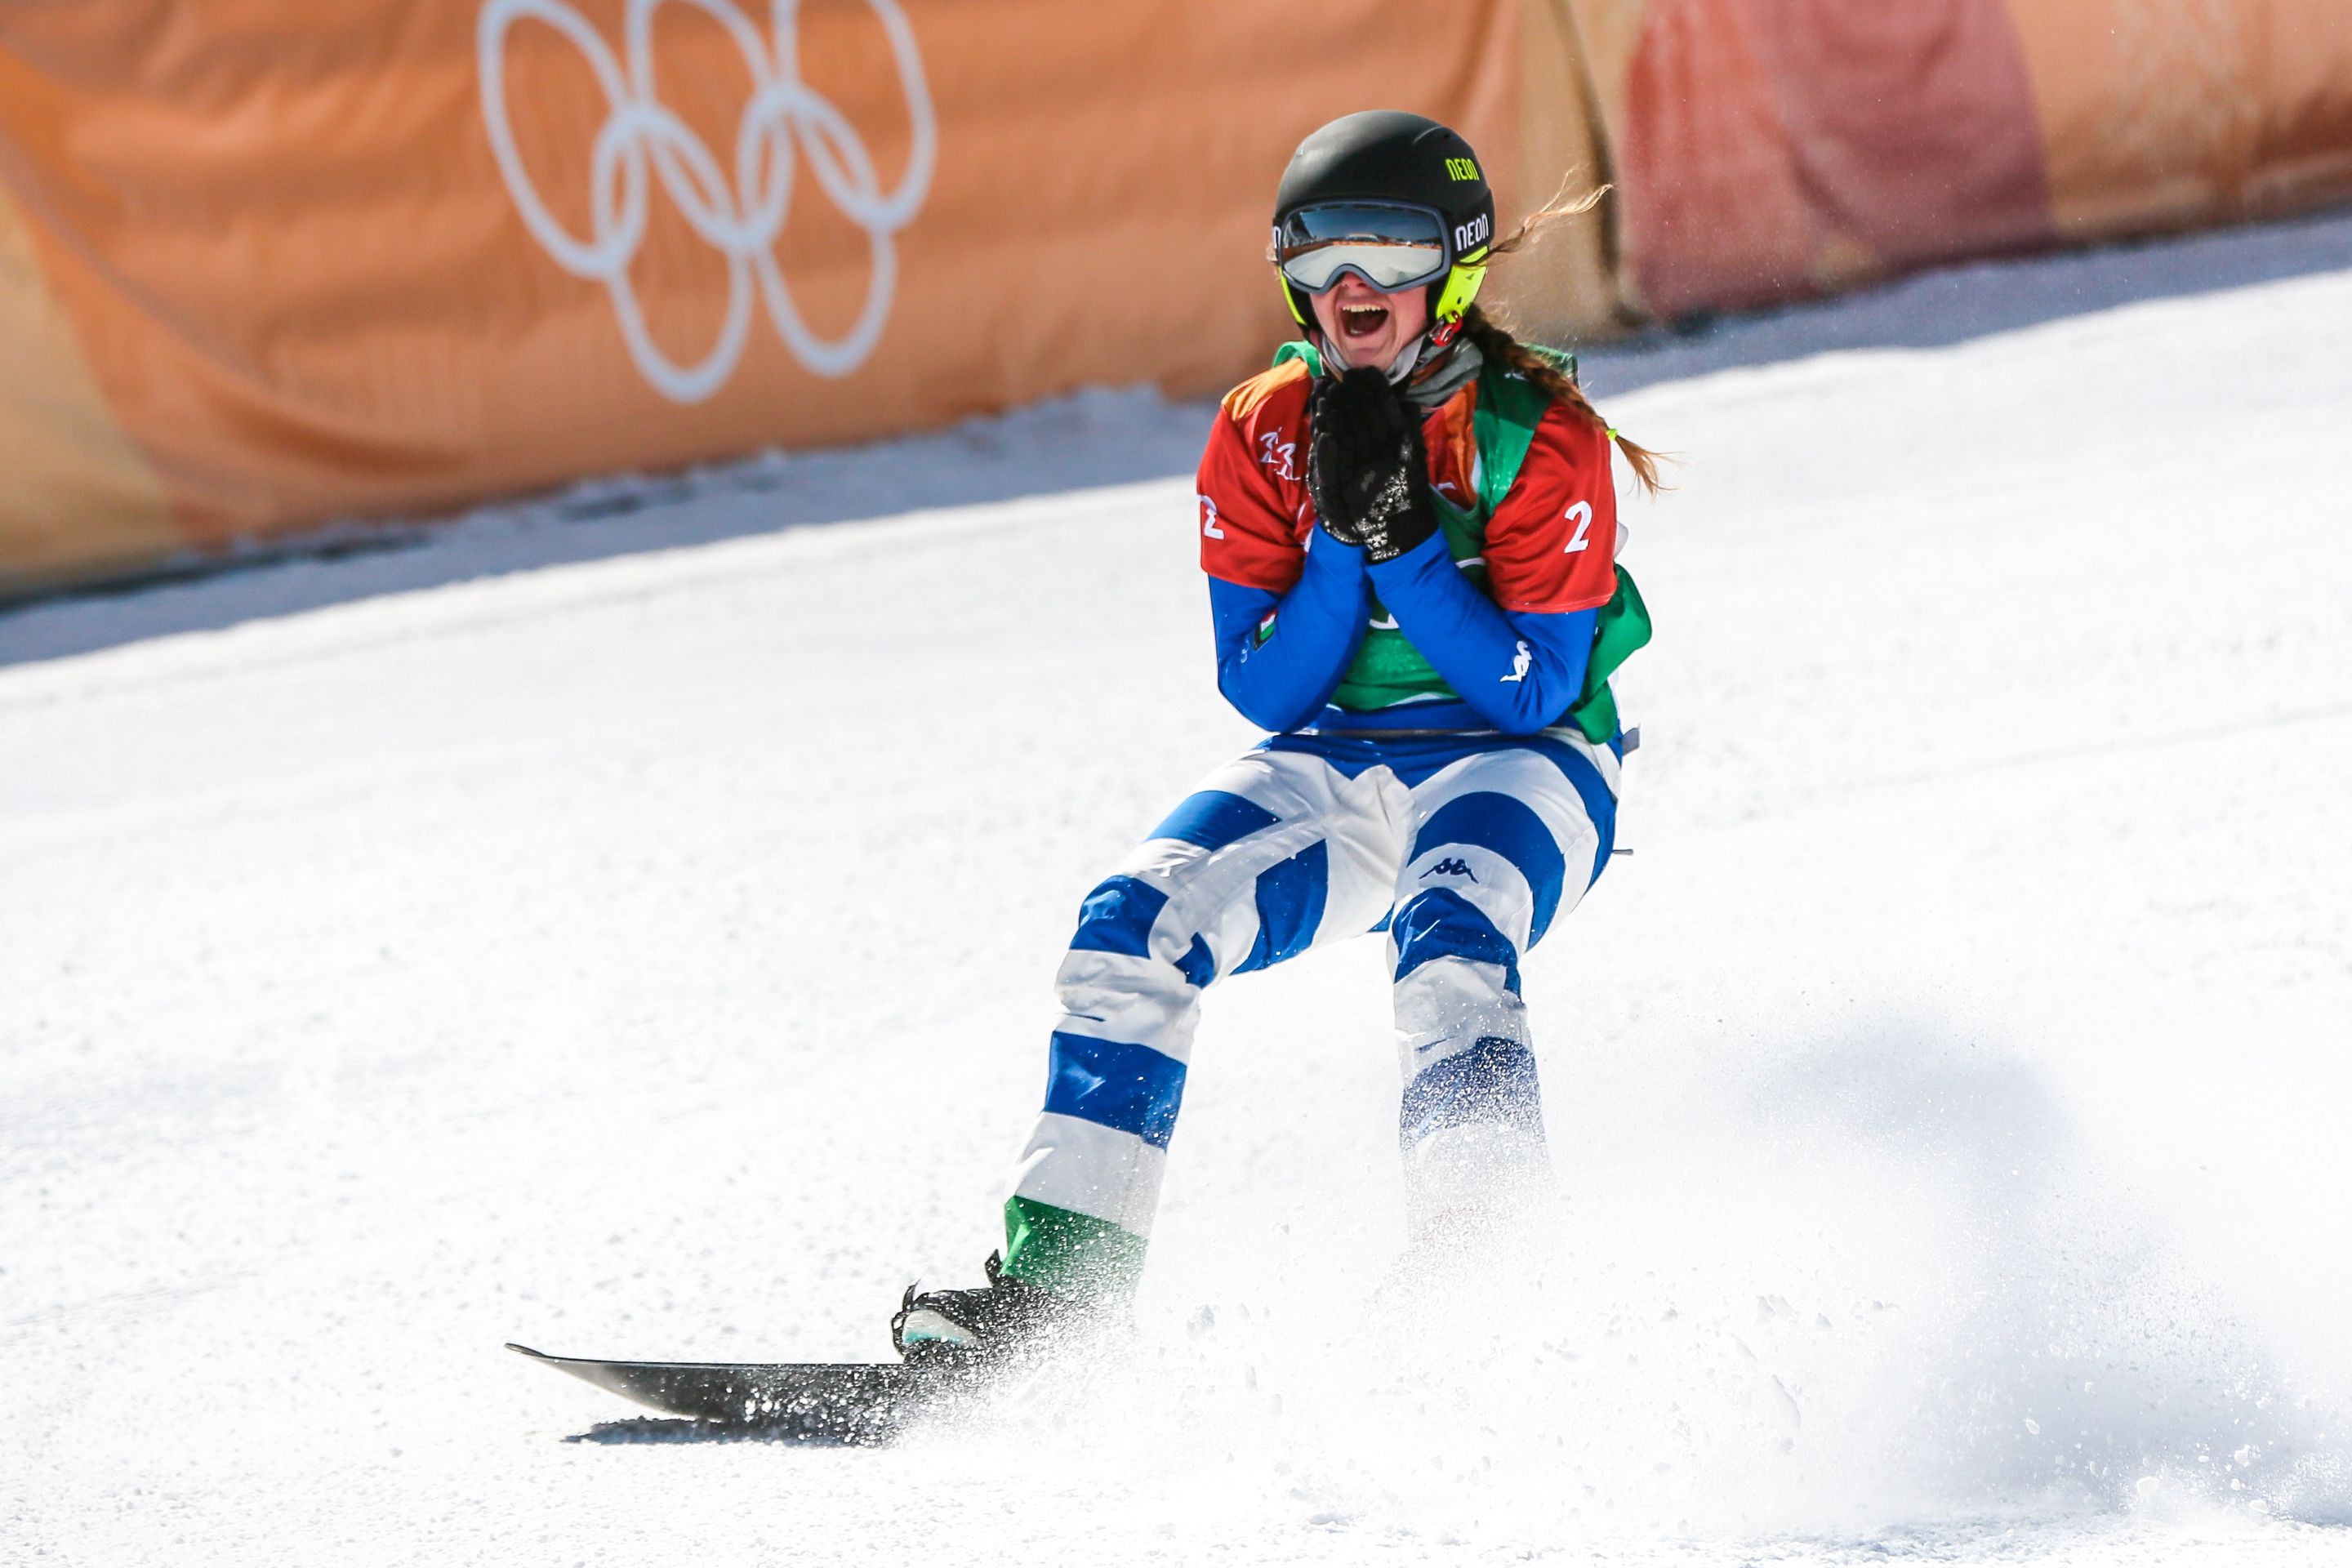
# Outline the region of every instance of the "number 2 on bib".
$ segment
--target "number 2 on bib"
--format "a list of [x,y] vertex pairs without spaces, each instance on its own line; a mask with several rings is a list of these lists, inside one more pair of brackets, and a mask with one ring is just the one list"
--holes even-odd
[[1579,500],[1572,504],[1564,515],[1566,521],[1573,521],[1576,525],[1573,535],[1566,546],[1563,552],[1572,553],[1584,552],[1590,544],[1589,535],[1592,519],[1592,509],[1589,502]]

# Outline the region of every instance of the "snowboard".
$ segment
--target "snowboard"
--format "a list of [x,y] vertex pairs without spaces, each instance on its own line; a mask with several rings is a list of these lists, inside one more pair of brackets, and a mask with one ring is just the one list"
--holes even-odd
[[866,1444],[887,1441],[908,1419],[965,1380],[949,1369],[912,1366],[903,1363],[751,1363],[604,1360],[555,1356],[510,1342],[506,1348],[654,1410],[733,1429],[822,1443]]

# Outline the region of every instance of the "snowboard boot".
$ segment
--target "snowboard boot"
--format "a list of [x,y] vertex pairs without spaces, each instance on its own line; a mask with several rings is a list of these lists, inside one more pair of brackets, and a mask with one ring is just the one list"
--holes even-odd
[[1001,1254],[992,1253],[983,1267],[988,1282],[984,1288],[919,1291],[910,1284],[891,1325],[894,1344],[909,1365],[950,1366],[992,1363],[1034,1348],[1042,1335],[1068,1314],[1069,1304],[1051,1292],[1003,1274]]

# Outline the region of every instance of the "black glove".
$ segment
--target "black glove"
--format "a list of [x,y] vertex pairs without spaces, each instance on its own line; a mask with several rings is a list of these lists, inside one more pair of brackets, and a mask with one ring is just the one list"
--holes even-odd
[[1387,562],[1411,551],[1436,531],[1437,521],[1431,496],[1419,414],[1376,369],[1358,368],[1339,376],[1318,377],[1309,395],[1309,455],[1307,485],[1322,527],[1341,543],[1362,546],[1370,562]]

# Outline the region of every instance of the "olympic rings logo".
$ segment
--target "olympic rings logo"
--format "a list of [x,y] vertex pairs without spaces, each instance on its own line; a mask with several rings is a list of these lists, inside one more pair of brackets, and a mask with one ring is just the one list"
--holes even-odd
[[[889,311],[898,270],[895,237],[913,217],[927,195],[938,149],[936,119],[911,25],[898,0],[865,0],[887,32],[907,101],[911,132],[910,157],[894,189],[884,194],[866,144],[838,108],[799,79],[796,0],[772,0],[772,46],[730,0],[679,0],[720,24],[740,53],[754,84],[735,138],[731,169],[658,99],[653,47],[654,16],[665,0],[629,0],[625,18],[626,69],[594,27],[562,0],[485,0],[478,23],[478,70],[484,116],[493,152],[511,197],[530,233],[565,270],[605,285],[631,356],[654,388],[677,403],[699,403],[721,388],[740,361],[750,331],[754,290],[788,350],[811,372],[829,377],[847,376],[870,356]],[[514,142],[504,82],[506,40],[512,26],[527,18],[552,27],[581,51],[601,87],[609,112],[593,141],[588,170],[592,237],[577,238],[552,215],[536,189]],[[729,293],[718,342],[698,363],[677,364],[653,342],[628,271],[648,225],[649,181],[655,178],[698,236],[720,252],[728,264]],[[796,147],[827,197],[869,237],[871,266],[864,304],[846,334],[827,341],[804,322],[773,253],[794,189]]]

